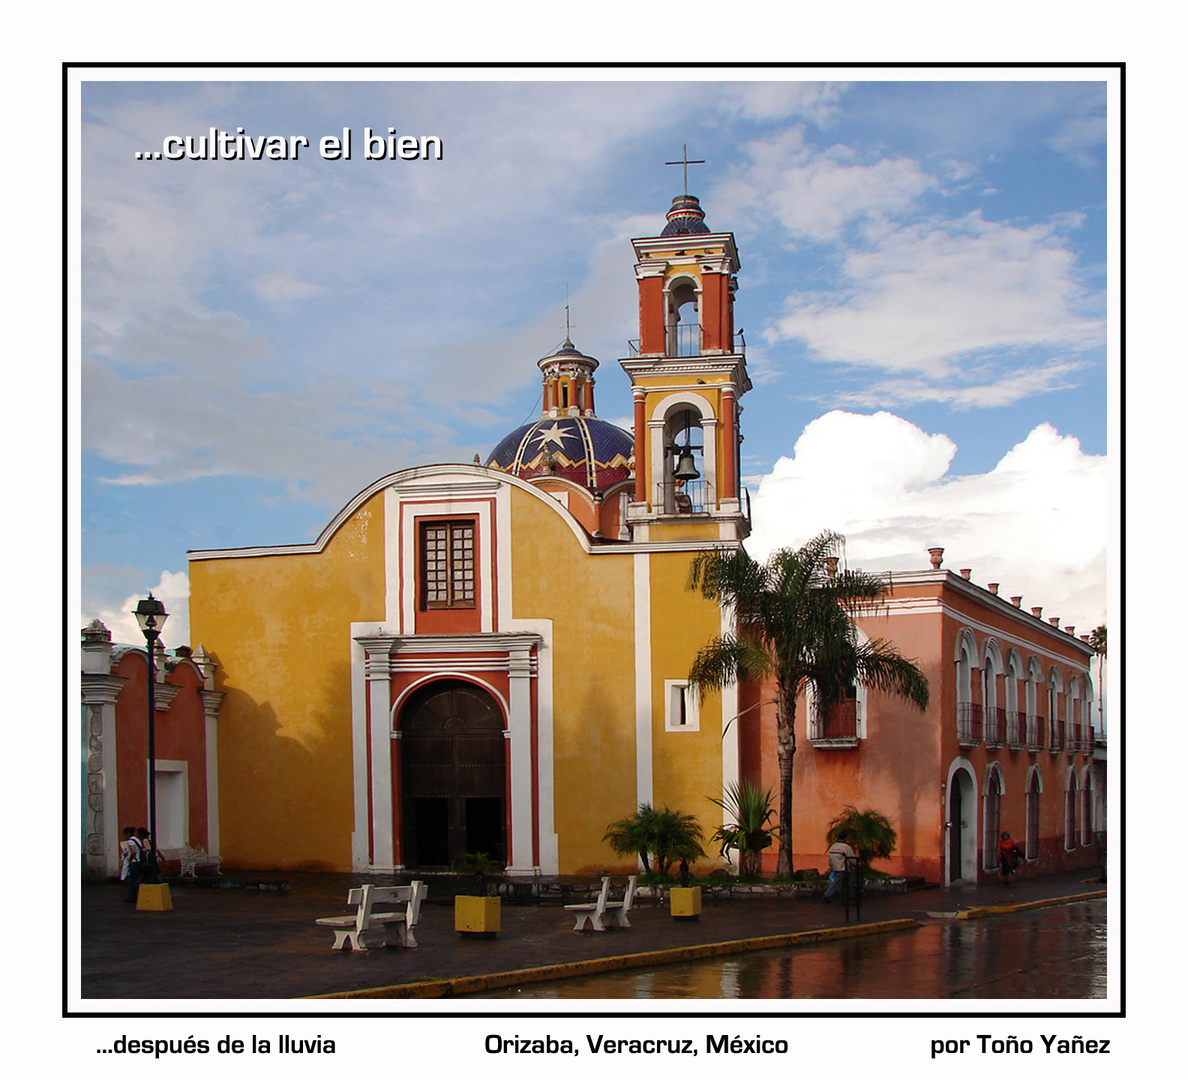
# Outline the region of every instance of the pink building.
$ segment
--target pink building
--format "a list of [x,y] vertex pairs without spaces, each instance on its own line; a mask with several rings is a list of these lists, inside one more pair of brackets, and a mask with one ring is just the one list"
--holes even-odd
[[[1047,873],[1100,863],[1104,841],[1105,745],[1093,732],[1094,692],[1090,677],[1091,647],[1055,618],[1043,619],[1041,608],[1023,609],[1020,597],[1000,598],[996,583],[983,587],[969,581],[969,572],[940,569],[941,549],[933,549],[933,569],[892,573],[890,594],[881,605],[858,619],[860,633],[892,641],[927,674],[932,697],[925,713],[898,699],[856,686],[851,697],[825,716],[803,699],[798,705],[793,800],[795,869],[824,868],[825,835],[830,821],[847,803],[884,813],[898,832],[897,853],[874,868],[940,883],[987,880],[997,873],[996,842],[1005,830],[1026,848],[1025,873]],[[740,718],[744,777],[778,790],[773,692],[751,688],[741,697],[740,707],[766,702]],[[775,849],[766,854],[765,869],[774,871]]]

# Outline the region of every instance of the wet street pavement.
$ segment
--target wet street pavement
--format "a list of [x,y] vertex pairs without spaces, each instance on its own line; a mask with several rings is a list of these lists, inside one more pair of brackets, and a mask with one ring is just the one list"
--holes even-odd
[[[71,926],[79,971],[68,982],[68,998],[78,998],[80,1011],[123,1008],[129,1000],[204,1004],[213,1010],[228,1000],[280,1000],[330,995],[376,998],[442,997],[493,989],[501,973],[511,973],[507,981],[525,986],[547,975],[586,975],[591,964],[650,969],[670,960],[666,977],[695,997],[744,997],[1045,997],[1054,985],[1069,996],[1101,996],[1094,956],[1105,936],[1105,911],[1104,888],[1091,871],[1018,880],[1008,889],[996,883],[891,895],[867,894],[860,922],[847,928],[844,908],[814,899],[739,898],[707,903],[698,922],[678,922],[646,899],[633,908],[630,929],[575,934],[572,917],[558,906],[504,903],[502,931],[495,940],[465,940],[453,930],[452,892],[434,882],[417,931],[418,949],[377,949],[359,954],[332,952],[330,932],[315,925],[316,918],[344,912],[347,889],[365,878],[328,874],[286,874],[287,891],[174,886],[172,912],[142,912],[123,902],[119,885],[83,884]],[[823,944],[814,938],[790,950],[763,952],[759,967],[720,955],[786,944],[786,935],[867,932],[872,936]],[[1047,904],[1079,896],[1087,899],[1071,906],[1003,914],[1001,905]],[[1051,946],[1057,938],[1081,942],[1080,951],[1058,960]],[[714,953],[728,962],[715,973],[697,966]],[[870,981],[875,971],[898,973],[896,983]],[[609,985],[598,996],[615,996]]]
[[891,999],[1021,999],[1030,1001],[1102,998],[1106,993],[1106,938],[1104,901],[1035,909],[988,919],[934,921],[914,931],[827,942],[821,945],[760,951],[727,958],[700,961],[537,984],[471,996],[477,999]]

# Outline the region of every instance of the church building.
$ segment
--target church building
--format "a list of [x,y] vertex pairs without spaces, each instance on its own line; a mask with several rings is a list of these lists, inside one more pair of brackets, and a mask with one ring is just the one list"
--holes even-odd
[[218,839],[225,866],[337,870],[450,867],[467,851],[491,852],[515,874],[571,872],[606,863],[611,855],[602,838],[608,823],[644,802],[702,809],[706,797],[738,778],[739,746],[725,723],[736,713],[736,690],[699,702],[685,683],[696,648],[723,629],[720,609],[685,588],[690,559],[708,545],[739,544],[749,533],[748,504],[739,478],[739,400],[751,387],[732,321],[738,257],[733,234],[711,231],[696,197],[675,198],[660,235],[634,240],[641,338],[620,362],[632,381],[635,430],[629,433],[597,418],[594,401],[596,361],[568,342],[539,362],[544,387],[541,417],[503,439],[485,464],[426,465],[385,476],[358,494],[310,545],[190,552],[191,632],[217,662],[220,691]]
[[[602,839],[608,825],[645,802],[693,813],[710,836],[723,812],[708,800],[736,781],[776,782],[772,688],[743,684],[700,698],[686,684],[698,648],[729,628],[719,607],[688,588],[689,565],[700,550],[742,544],[750,532],[750,507],[740,474],[740,399],[752,389],[733,311],[740,263],[733,233],[712,231],[695,196],[675,197],[658,234],[633,240],[640,335],[619,362],[632,383],[632,431],[599,420],[595,410],[595,360],[568,340],[538,362],[543,386],[541,417],[504,437],[484,463],[423,465],[385,475],[357,494],[310,544],[190,552],[190,622],[196,657],[178,669],[195,687],[195,753],[202,752],[201,838],[229,870],[429,871],[453,868],[464,853],[486,851],[516,875],[583,873],[622,862]],[[939,881],[975,880],[993,873],[993,846],[998,829],[1012,829],[1040,870],[1087,865],[1100,842],[1104,775],[1092,731],[1091,648],[1072,633],[946,569],[935,554],[931,569],[892,575],[889,600],[857,621],[861,632],[895,641],[929,676],[932,701],[926,713],[859,687],[827,717],[801,702],[794,784],[794,865],[822,867],[827,822],[848,803],[890,816],[902,840],[889,868]],[[95,686],[115,695],[120,685],[92,658]]]

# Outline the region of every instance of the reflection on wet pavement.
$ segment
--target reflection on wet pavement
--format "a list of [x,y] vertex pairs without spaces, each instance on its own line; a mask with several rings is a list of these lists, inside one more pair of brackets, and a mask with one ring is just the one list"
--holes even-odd
[[843,940],[818,946],[779,950],[552,982],[473,996],[482,998],[731,999],[883,999],[933,999],[942,998],[1051,1000],[1101,998],[1106,996],[1106,944],[1105,903],[1099,900],[971,921],[937,921],[914,931]]

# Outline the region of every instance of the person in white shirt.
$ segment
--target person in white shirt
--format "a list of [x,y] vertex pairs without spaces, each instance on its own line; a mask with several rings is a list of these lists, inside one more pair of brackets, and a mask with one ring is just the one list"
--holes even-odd
[[123,839],[120,844],[120,860],[119,881],[126,881],[129,873],[129,865],[133,855],[135,828],[128,826],[123,829]]
[[824,902],[831,903],[833,896],[845,886],[847,879],[847,859],[856,858],[856,853],[850,845],[842,841],[837,841],[829,847],[827,854],[829,863],[829,882],[823,897]]

